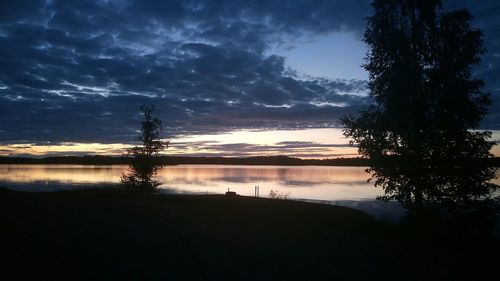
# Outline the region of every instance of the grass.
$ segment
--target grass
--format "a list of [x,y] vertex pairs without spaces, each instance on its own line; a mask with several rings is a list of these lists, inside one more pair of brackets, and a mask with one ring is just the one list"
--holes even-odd
[[384,223],[376,220],[364,213],[349,208],[283,200],[262,199],[247,197],[228,198],[216,195],[185,196],[161,195],[156,196],[129,193],[118,190],[86,190],[44,193],[24,193],[0,189],[0,222],[4,277],[9,271],[17,279],[48,280],[302,280],[457,280],[471,278],[478,280],[491,274],[497,274],[499,242],[496,238],[481,234],[480,238],[443,231],[438,224],[424,228]]

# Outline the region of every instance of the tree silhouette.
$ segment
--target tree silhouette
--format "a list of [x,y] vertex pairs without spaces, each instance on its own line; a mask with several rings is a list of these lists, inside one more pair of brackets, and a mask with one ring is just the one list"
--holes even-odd
[[480,55],[484,53],[482,33],[479,29],[470,26],[471,15],[465,10],[442,12],[441,0],[375,0],[372,4],[376,13],[367,20],[367,28],[363,39],[371,48],[365,59],[364,67],[369,73],[369,90],[375,104],[361,111],[357,117],[348,116],[342,119],[344,136],[351,138],[352,143],[358,144],[360,154],[371,159],[373,163],[369,169],[376,186],[382,187],[386,194],[379,198],[385,200],[397,199],[407,207],[418,208],[435,203],[467,204],[476,199],[488,198],[497,186],[488,182],[495,177],[494,168],[485,165],[483,160],[492,156],[490,152],[492,145],[488,140],[491,136],[491,132],[472,130],[477,129],[491,102],[488,94],[481,91],[484,81],[471,77],[471,68],[480,62]]
[[141,134],[135,139],[141,143],[141,146],[136,146],[128,150],[128,154],[132,157],[132,161],[127,170],[123,174],[121,180],[125,187],[132,190],[147,192],[156,192],[160,183],[157,181],[156,176],[157,172],[162,165],[158,160],[158,153],[168,147],[168,142],[163,141],[160,136],[162,125],[161,119],[153,118],[154,105],[148,106],[143,105],[139,108],[144,118],[141,122]]

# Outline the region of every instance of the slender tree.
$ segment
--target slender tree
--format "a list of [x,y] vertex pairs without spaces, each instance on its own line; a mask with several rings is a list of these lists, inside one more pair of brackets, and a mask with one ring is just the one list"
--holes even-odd
[[167,148],[169,143],[161,139],[160,133],[162,129],[162,121],[153,117],[154,106],[147,106],[143,105],[139,108],[144,118],[141,122],[141,133],[136,139],[142,145],[133,147],[127,151],[128,155],[132,157],[132,161],[127,170],[123,174],[121,180],[125,187],[132,190],[147,192],[156,192],[159,185],[160,184],[156,178],[157,172],[162,165],[158,160],[158,153]]
[[447,202],[451,203],[466,204],[476,199],[488,198],[496,187],[488,181],[495,177],[494,169],[483,164],[485,158],[489,158],[492,145],[488,140],[491,136],[490,132],[476,130],[491,102],[487,93],[482,91],[483,81],[472,77],[471,68],[480,62],[480,55],[484,53],[482,31],[470,26],[471,15],[465,10],[442,12],[441,0],[375,0],[372,4],[376,13],[368,19],[364,40],[370,48],[364,67],[369,73],[369,87],[374,103],[371,107],[361,111],[357,117],[350,116],[342,119],[345,135],[358,145],[360,154],[371,159],[373,164],[368,170],[375,180],[375,185],[383,188],[386,194],[379,198],[385,200],[397,199],[408,207],[419,208],[427,204]]

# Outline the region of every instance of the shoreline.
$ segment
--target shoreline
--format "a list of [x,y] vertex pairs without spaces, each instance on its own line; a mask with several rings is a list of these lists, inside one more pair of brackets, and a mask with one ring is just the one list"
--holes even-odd
[[[267,156],[245,157],[199,157],[177,156],[169,156],[161,155],[155,160],[161,165],[167,166],[184,165],[220,165],[265,166],[331,166],[360,167],[368,167],[375,164],[370,159],[358,157],[350,158],[305,159],[286,156]],[[66,164],[77,165],[127,165],[131,163],[131,158],[116,156],[88,155],[86,156],[62,156],[35,158],[23,157],[12,157],[0,156],[0,165],[7,164],[5,165],[39,164],[62,165]],[[476,165],[483,165],[493,167],[500,167],[500,157],[494,157],[476,161]],[[377,163],[377,165],[393,165],[398,163],[392,161]]]
[[[246,157],[196,157],[174,156],[166,156],[160,155],[157,160],[161,164],[166,166],[175,165],[239,165],[262,166],[355,166],[368,166],[368,160],[361,158],[342,158],[320,159],[306,159],[284,156],[268,156]],[[131,158],[115,156],[89,155],[87,156],[62,156],[37,158],[21,157],[10,157],[0,156],[0,164],[67,164],[90,165],[111,165],[130,164]]]

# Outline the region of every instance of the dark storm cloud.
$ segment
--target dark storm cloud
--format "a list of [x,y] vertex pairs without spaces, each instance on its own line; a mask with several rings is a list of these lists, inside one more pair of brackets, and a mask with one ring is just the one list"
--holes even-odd
[[[50,141],[55,142],[115,142],[130,141],[134,135],[139,117],[137,110],[140,104],[155,104],[171,135],[202,133],[211,133],[243,128],[258,129],[329,127],[335,126],[339,116],[354,112],[371,101],[358,94],[366,92],[366,81],[350,80],[330,80],[311,77],[306,78],[285,66],[285,58],[270,54],[270,48],[293,41],[304,34],[322,35],[338,31],[354,32],[359,38],[363,31],[363,18],[370,14],[369,1],[155,1],[121,1],[117,0],[85,1],[2,1],[0,7],[0,142]],[[499,11],[498,5],[491,1],[487,8],[474,10],[478,25],[485,30],[487,47],[490,51],[477,73],[486,79],[495,99],[498,95],[498,65],[500,50],[498,39],[492,32],[498,29],[498,16],[490,11]],[[488,124],[497,124],[499,108],[496,104]]]

